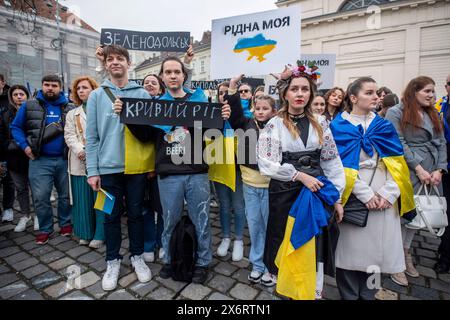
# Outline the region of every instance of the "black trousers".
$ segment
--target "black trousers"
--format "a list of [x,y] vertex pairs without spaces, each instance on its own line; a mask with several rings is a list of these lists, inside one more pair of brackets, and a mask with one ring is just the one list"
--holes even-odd
[[343,300],[375,300],[375,295],[378,291],[376,288],[372,289],[368,287],[368,280],[371,275],[367,273],[359,271],[355,271],[336,268],[336,281],[338,289]]
[[14,204],[15,198],[15,188],[14,183],[9,172],[9,170],[6,175],[1,181],[1,182],[3,189],[3,198],[2,202],[3,210],[10,209],[12,209]]
[[[448,227],[447,227],[442,237],[441,238],[441,243],[438,249],[438,254],[439,252],[440,256],[439,260],[448,263],[450,263],[450,226]],[[450,220],[449,208],[450,204],[450,174],[444,174],[442,178],[443,186],[443,192],[446,199],[448,205],[447,208],[447,218]]]
[[17,199],[19,203],[20,209],[23,216],[30,216],[30,192],[28,174],[28,169],[23,171],[14,171],[10,170],[9,172],[14,183],[15,188],[17,191]]

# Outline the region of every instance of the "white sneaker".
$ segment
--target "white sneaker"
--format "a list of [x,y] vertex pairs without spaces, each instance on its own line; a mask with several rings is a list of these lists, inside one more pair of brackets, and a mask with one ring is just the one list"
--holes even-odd
[[149,262],[151,263],[155,261],[155,256],[154,252],[144,252],[143,254],[143,258],[145,262]]
[[322,291],[316,289],[315,292],[315,300],[322,300]]
[[19,221],[14,230],[14,232],[21,232],[25,231],[26,227],[27,227],[27,223],[31,220],[31,217],[21,217],[19,220]]
[[90,249],[91,248],[93,248],[97,249],[102,247],[104,243],[104,241],[100,240],[91,240],[89,244]]
[[89,244],[89,241],[84,239],[80,239],[79,241],[79,245],[85,246]]
[[161,248],[160,247],[158,256],[159,260],[163,260],[165,255],[165,252],[163,248]]
[[5,210],[4,211],[2,217],[2,222],[9,222],[13,221],[14,216],[13,211],[12,209],[7,209]]
[[107,269],[103,277],[102,282],[102,289],[106,291],[110,291],[116,289],[120,271],[121,260],[117,259],[113,260],[107,261]]
[[37,231],[39,230],[39,221],[37,216],[35,214],[34,219],[34,230]]
[[152,276],[151,271],[145,263],[143,259],[142,255],[138,256],[133,256],[130,260],[139,281],[143,283],[150,281]]
[[231,242],[230,238],[223,238],[217,250],[217,255],[221,257],[225,257],[227,255],[229,247]]
[[251,282],[256,284],[260,283],[262,275],[263,275],[262,272],[256,271],[252,271],[248,276],[248,280]]
[[242,260],[243,257],[244,245],[242,240],[235,240],[233,244],[232,261],[236,261],[235,262]]
[[277,281],[277,277],[276,276],[269,273],[265,273],[262,277],[261,280],[261,284],[265,285],[263,286],[271,287],[275,285],[276,285]]

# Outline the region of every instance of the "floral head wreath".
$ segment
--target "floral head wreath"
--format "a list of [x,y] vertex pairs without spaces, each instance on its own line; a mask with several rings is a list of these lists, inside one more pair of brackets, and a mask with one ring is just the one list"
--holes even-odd
[[315,66],[313,62],[311,62],[307,65],[301,64],[301,62],[297,60],[297,67],[294,67],[290,70],[292,70],[292,76],[295,77],[305,77],[310,79],[315,82],[321,77],[321,73],[316,70],[320,69],[316,66]]
[[290,65],[286,66],[285,70],[280,74],[279,79],[277,83],[277,87],[280,95],[280,101],[284,102],[284,94],[289,85],[289,79],[292,78],[304,77],[309,79],[317,85],[318,80],[321,76],[321,73],[317,71],[318,67],[311,62],[307,65],[302,64],[298,59],[296,68]]

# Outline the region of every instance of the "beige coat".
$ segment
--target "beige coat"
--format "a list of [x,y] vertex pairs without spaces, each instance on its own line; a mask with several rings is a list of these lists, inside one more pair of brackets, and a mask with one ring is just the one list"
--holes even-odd
[[[78,159],[78,154],[84,150],[84,146],[83,142],[82,135],[86,138],[86,115],[82,107],[80,106],[68,112],[66,119],[66,122],[64,130],[64,136],[66,143],[69,148],[69,152],[68,161],[69,161],[68,170],[69,174],[77,176],[86,176],[86,168],[85,163]],[[76,117],[79,117],[83,133],[79,132],[76,125]]]
[[[69,149],[68,160],[69,184],[69,196],[70,204],[73,205],[73,200],[71,182],[71,175],[78,176],[86,176],[86,167],[85,163],[81,161],[78,157],[78,153],[84,150],[84,146],[82,136],[86,137],[86,115],[81,105],[73,110],[69,111],[66,117],[66,121],[64,131],[64,135],[65,141]],[[80,121],[83,133],[79,132],[76,125],[76,117],[80,117]]]
[[[376,151],[371,158],[362,149],[360,157],[360,164],[359,177],[355,184],[353,192],[358,199],[366,203],[377,193],[395,205],[388,209],[369,211],[367,226],[363,228],[346,223],[339,224],[340,233],[336,251],[336,267],[348,270],[367,272],[373,272],[369,267],[375,267],[379,272],[388,273],[396,273],[405,271],[404,255],[402,242],[400,218],[396,201],[400,194],[400,190],[385,166],[381,159],[376,163],[377,158]],[[353,116],[349,117],[345,111],[343,118],[348,120],[355,125],[360,124],[367,129],[375,114],[365,119]],[[369,184],[374,169],[376,171],[371,186]]]

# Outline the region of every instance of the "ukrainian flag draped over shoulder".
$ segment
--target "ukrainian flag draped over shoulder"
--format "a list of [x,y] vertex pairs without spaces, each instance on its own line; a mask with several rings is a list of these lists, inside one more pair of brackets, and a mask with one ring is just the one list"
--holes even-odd
[[155,146],[153,142],[142,142],[137,139],[125,125],[124,137],[125,143],[125,174],[139,174],[151,172],[155,171],[155,157],[156,153]]
[[217,138],[213,141],[207,141],[207,150],[212,152],[207,152],[206,161],[209,166],[208,175],[210,180],[226,185],[234,192],[236,187],[236,175],[235,152],[237,149],[237,139],[234,135],[234,131],[228,121],[225,121],[223,133],[223,136]]
[[324,185],[320,190],[314,193],[307,188],[303,187],[297,199],[290,210],[287,222],[283,241],[279,248],[275,262],[279,269],[276,290],[281,294],[296,300],[315,300],[316,276],[316,260],[315,237],[321,233],[323,227],[327,226],[330,215],[323,205],[324,202],[331,206],[340,198],[339,192],[333,184],[322,175],[316,178],[321,181]]
[[410,179],[410,175],[408,167],[404,158],[403,148],[397,133],[393,125],[388,121],[377,115],[375,117],[365,132],[361,125],[355,126],[351,123],[343,118],[341,113],[332,121],[330,126],[345,170],[346,178],[346,186],[342,198],[344,204],[345,204],[353,189],[359,169],[359,162],[361,149],[365,151],[369,156],[373,156],[375,148],[400,190],[400,198],[401,202],[400,215],[402,216],[415,208],[413,197],[414,193]]

